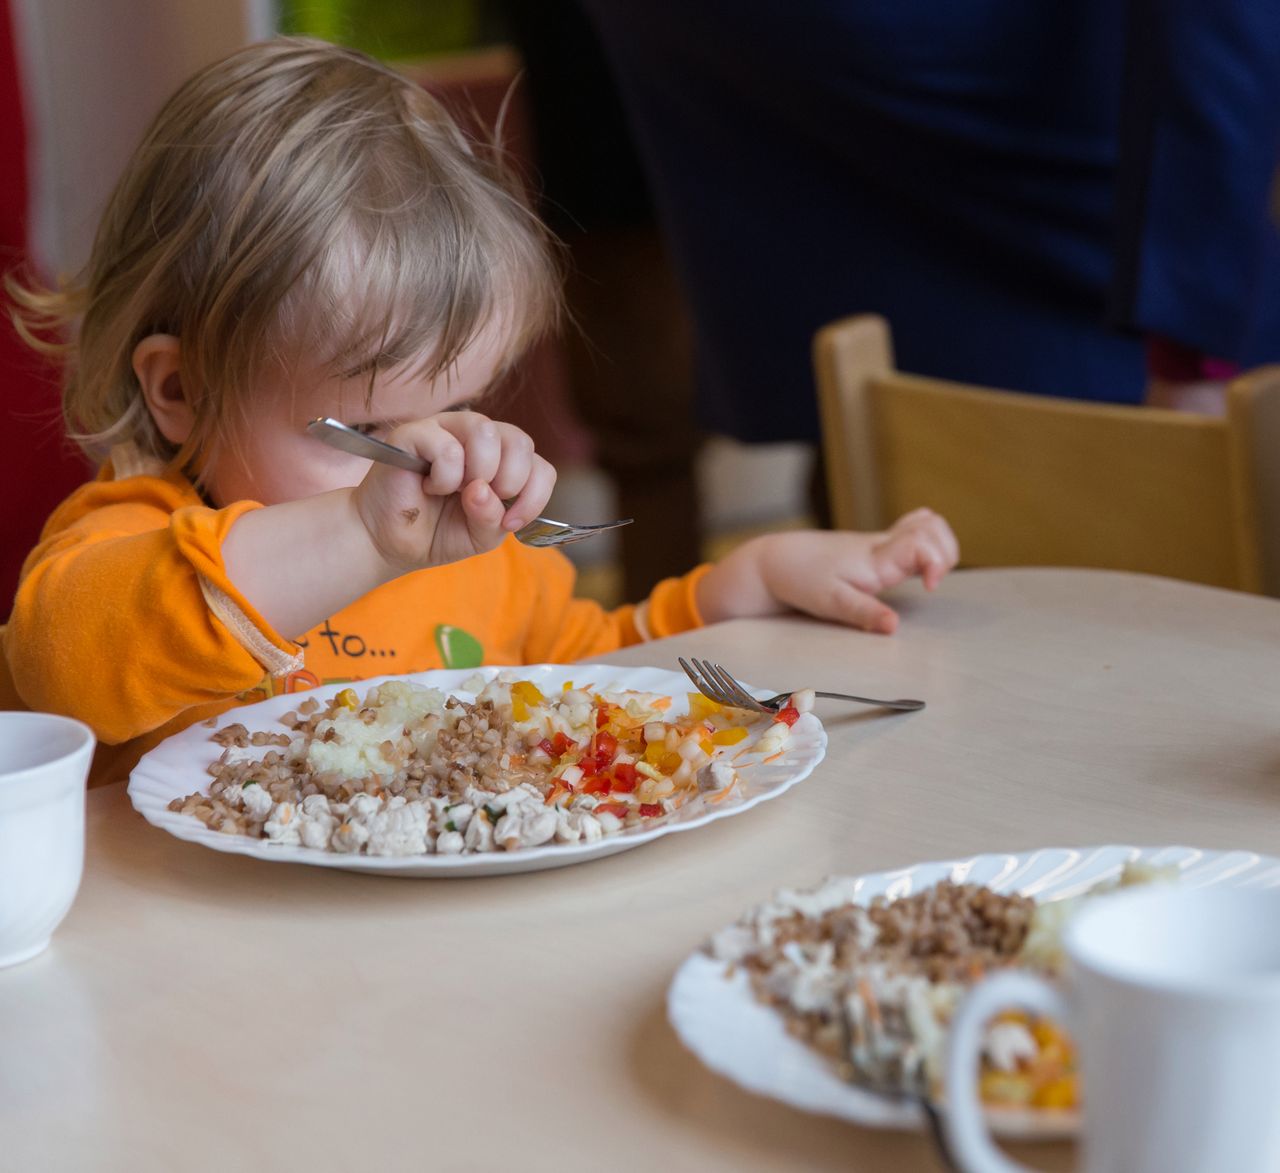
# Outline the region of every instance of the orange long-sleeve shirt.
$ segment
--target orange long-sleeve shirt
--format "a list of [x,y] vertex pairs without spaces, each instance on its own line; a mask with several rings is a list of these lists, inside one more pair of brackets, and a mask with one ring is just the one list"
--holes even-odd
[[190,480],[117,451],[95,481],[77,490],[53,513],[26,564],[9,623],[1,632],[0,708],[27,708],[72,715],[92,726],[100,741],[90,785],[124,778],[142,753],[176,731],[230,707],[317,683],[447,667],[571,661],[700,626],[694,588],[706,567],[659,584],[646,602],[609,612],[590,601],[573,598],[573,565],[556,550],[529,548],[509,538],[494,551],[461,562],[402,576],[350,604],[296,642],[283,637],[269,626],[227,577],[220,547],[233,522],[258,504],[244,501],[219,510],[205,505]]

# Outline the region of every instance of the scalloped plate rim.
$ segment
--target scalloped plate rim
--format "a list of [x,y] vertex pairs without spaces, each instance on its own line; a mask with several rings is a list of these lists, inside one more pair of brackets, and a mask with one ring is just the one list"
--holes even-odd
[[[310,696],[322,701],[351,685],[363,691],[390,680],[410,681],[465,696],[475,695],[458,687],[477,674],[487,678],[515,669],[530,678],[543,677],[558,683],[604,672],[612,674],[597,686],[663,691],[678,696],[691,688],[683,673],[653,666],[626,666],[594,663],[548,664],[429,670],[417,673],[389,674],[358,681],[332,683],[298,693],[283,694],[224,711],[209,724],[202,721],[172,735],[144,755],[131,773],[127,789],[131,803],[147,821],[179,839],[229,854],[371,874],[418,878],[434,878],[510,874],[551,869],[604,858],[675,833],[691,830],[744,812],[783,793],[809,776],[824,758],[828,739],[817,716],[804,713],[780,759],[769,766],[770,777],[781,773],[778,767],[794,766],[790,771],[735,802],[681,808],[657,826],[627,831],[587,844],[554,844],[514,852],[394,857],[351,856],[297,846],[277,846],[263,840],[209,830],[195,818],[167,810],[168,800],[207,786],[205,767],[215,756],[207,745],[214,730],[239,721],[262,729]],[[180,787],[164,777],[170,772],[199,782]],[[772,695],[765,689],[752,689],[758,696]]]
[[[686,957],[674,974],[666,998],[667,1017],[679,1039],[704,1065],[746,1090],[814,1114],[832,1116],[869,1127],[921,1131],[925,1126],[918,1109],[842,1082],[818,1054],[785,1032],[780,1015],[755,1000],[741,971],[729,978],[724,965],[698,950]],[[992,852],[948,860],[925,861],[899,868],[849,877],[860,883],[859,901],[923,875],[926,886],[947,875],[966,878],[991,861],[1005,887],[1037,861],[1063,855],[1083,856],[1077,867],[1103,856],[1111,860],[1086,882],[1090,884],[1116,874],[1126,860],[1178,865],[1196,887],[1224,883],[1247,887],[1249,878],[1266,880],[1258,887],[1280,887],[1280,858],[1241,849],[1204,849],[1181,845],[1103,845],[1080,847],[1043,847],[1021,852]],[[1072,1138],[1079,1130],[1079,1113],[1026,1110],[997,1110],[987,1113],[994,1132],[1009,1139],[1044,1140]],[[703,1008],[708,1003],[722,1019],[722,1035],[708,1030]],[[1087,880],[1058,876],[1063,899]],[[1043,887],[1043,877],[1030,876],[1017,890]],[[748,1049],[734,1054],[733,1044],[745,1041]],[[733,1043],[725,1043],[732,1028]]]

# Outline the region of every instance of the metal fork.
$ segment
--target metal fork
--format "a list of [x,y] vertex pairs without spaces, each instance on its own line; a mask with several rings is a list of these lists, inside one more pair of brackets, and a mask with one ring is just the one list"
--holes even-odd
[[[431,467],[430,462],[400,448],[362,433],[331,417],[312,419],[307,425],[308,433],[329,445],[360,457],[427,475]],[[621,519],[605,523],[580,525],[539,516],[516,532],[515,537],[524,544],[536,547],[558,546],[576,542],[603,532],[630,524],[632,519]]]
[[842,1074],[848,1081],[864,1090],[899,1103],[906,1102],[916,1105],[924,1118],[944,1169],[951,1171],[959,1170],[948,1144],[940,1110],[935,1101],[924,1066],[909,1039],[890,1040],[878,1013],[863,1015],[858,1023],[853,1023],[848,997],[839,998],[843,1048]]
[[[698,692],[722,704],[768,714],[775,714],[781,710],[793,694],[787,691],[764,699],[756,698],[722,666],[693,658],[690,662],[681,657],[677,661]],[[925,707],[925,701],[910,699],[887,700],[816,690],[815,695],[820,698],[843,700],[902,711],[917,711]]]

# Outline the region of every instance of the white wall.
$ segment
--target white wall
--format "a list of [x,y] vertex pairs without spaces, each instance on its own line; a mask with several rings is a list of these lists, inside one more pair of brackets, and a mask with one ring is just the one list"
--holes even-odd
[[272,0],[12,0],[29,127],[33,249],[36,257],[52,274],[76,271],[87,259],[98,215],[128,156],[163,101],[190,73],[248,41],[269,35],[272,27]]

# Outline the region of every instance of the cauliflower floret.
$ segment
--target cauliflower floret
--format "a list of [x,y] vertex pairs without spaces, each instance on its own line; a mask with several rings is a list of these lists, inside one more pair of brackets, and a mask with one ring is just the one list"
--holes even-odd
[[336,852],[353,854],[358,853],[369,840],[370,834],[368,828],[361,823],[355,822],[344,822],[334,831],[331,838],[331,847]]
[[425,805],[418,803],[407,803],[402,799],[398,802],[393,799],[386,809],[377,814],[370,821],[367,849],[368,855],[387,856],[400,856],[422,854],[427,851],[428,824],[428,813]]
[[499,820],[494,833],[495,840],[505,850],[509,851],[540,845],[552,839],[556,833],[558,822],[558,812],[548,808],[534,809],[522,806],[510,806]]
[[326,814],[314,817],[303,817],[299,822],[299,837],[302,846],[322,850],[329,846],[332,834],[336,821],[332,816]]
[[323,849],[328,846],[334,829],[338,821],[330,811],[327,796],[317,794],[305,797],[302,801],[299,818],[299,835],[303,846],[319,849]]
[[577,842],[581,837],[580,818],[576,820],[570,812],[562,809],[558,809],[555,838],[558,842],[567,843]]
[[293,803],[285,801],[274,805],[264,826],[264,835],[272,842],[284,845],[295,845],[300,842],[299,819],[297,809]]
[[374,795],[363,793],[358,793],[352,797],[348,806],[348,818],[353,821],[364,822],[373,817],[382,807],[382,800]]
[[443,855],[454,855],[462,853],[464,849],[464,838],[461,833],[447,831],[440,834],[436,840],[436,852]]
[[447,830],[452,830],[465,833],[472,820],[475,808],[472,804],[466,802],[453,804],[445,809],[444,824]]
[[259,784],[253,783],[241,788],[240,802],[245,812],[254,820],[264,821],[268,818],[274,803],[267,789]]
[[494,829],[488,818],[481,815],[477,815],[470,819],[464,837],[464,846],[467,851],[476,852],[490,852],[494,850]]

